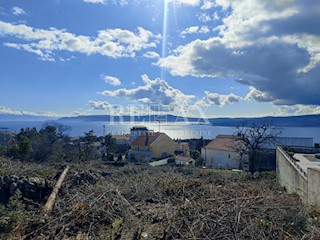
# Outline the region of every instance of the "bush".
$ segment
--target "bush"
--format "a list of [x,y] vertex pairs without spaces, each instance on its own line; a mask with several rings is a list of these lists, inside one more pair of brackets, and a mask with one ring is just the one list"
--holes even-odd
[[28,217],[26,209],[26,205],[24,204],[22,195],[21,191],[17,190],[15,194],[11,197],[10,196],[9,202],[5,208],[5,206],[0,204],[0,233],[4,233],[5,234],[13,231],[18,231],[24,228],[26,224],[26,221]]

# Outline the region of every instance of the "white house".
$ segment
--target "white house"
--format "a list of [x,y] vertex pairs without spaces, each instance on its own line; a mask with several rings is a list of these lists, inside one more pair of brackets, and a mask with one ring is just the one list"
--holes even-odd
[[201,154],[202,158],[205,162],[207,167],[219,168],[228,169],[242,169],[246,170],[248,167],[248,156],[242,156],[236,151],[236,147],[239,142],[237,142],[235,136],[231,135],[219,135],[207,145],[201,149]]

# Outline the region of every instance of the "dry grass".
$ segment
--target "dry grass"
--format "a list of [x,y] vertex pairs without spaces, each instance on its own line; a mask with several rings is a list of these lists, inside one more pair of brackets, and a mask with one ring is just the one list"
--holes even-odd
[[43,216],[40,212],[40,206],[27,212],[28,218],[24,223],[20,223],[8,235],[3,235],[3,239],[142,239],[303,239],[319,239],[320,235],[317,231],[318,225],[310,227],[308,219],[316,223],[318,211],[314,210],[308,215],[298,196],[286,193],[276,182],[274,174],[264,174],[258,179],[254,179],[248,174],[220,170],[162,167],[154,168],[143,165],[128,165],[122,168],[111,167],[99,162],[91,162],[81,165],[72,165],[70,171],[57,200],[54,212],[48,216]]

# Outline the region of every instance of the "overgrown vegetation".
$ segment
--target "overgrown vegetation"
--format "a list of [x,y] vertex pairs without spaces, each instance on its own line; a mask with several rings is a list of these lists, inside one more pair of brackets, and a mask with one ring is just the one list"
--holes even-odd
[[[307,210],[297,195],[288,194],[276,182],[275,173],[264,173],[256,175],[229,171],[171,166],[153,168],[147,165],[124,164],[119,167],[106,164],[114,160],[113,154],[118,152],[115,142],[111,135],[97,137],[92,130],[77,138],[69,138],[65,133],[68,129],[54,122],[46,125],[40,130],[34,129],[22,129],[17,135],[7,138],[0,150],[0,189],[0,239],[130,239],[295,239],[320,239],[319,209],[315,208]],[[71,167],[57,198],[53,212],[45,216],[41,210],[58,177],[67,164]],[[203,138],[191,141],[191,156],[196,160],[198,165],[202,165],[199,149],[204,145]],[[97,146],[101,147],[106,154],[101,156],[97,150]]]
[[110,134],[105,136],[97,137],[93,131],[85,132],[84,135],[78,138],[71,138],[66,135],[69,127],[56,122],[48,122],[39,130],[32,128],[21,129],[19,133],[13,136],[8,137],[1,142],[0,143],[0,155],[2,155],[27,162],[58,162],[56,161],[65,162],[81,162],[103,157],[97,148],[101,148],[105,149],[104,153],[113,159],[113,155],[116,151],[116,143]]
[[[1,239],[303,239],[319,239],[319,209],[313,209],[308,213],[297,195],[287,194],[276,182],[275,173],[263,173],[255,179],[251,174],[219,170],[190,168],[184,167],[161,167],[155,168],[144,165],[134,165],[130,164],[119,168],[107,165],[100,161],[90,161],[79,164],[73,163],[70,171],[59,194],[54,210],[50,215],[44,216],[41,212],[42,203],[32,203],[18,192],[10,199],[9,204],[0,206]],[[11,174],[32,174],[30,166],[26,166],[29,170],[23,171],[23,163],[11,161]],[[40,166],[60,173],[63,167],[59,164],[53,165],[42,163]],[[3,158],[1,162],[10,162]],[[14,166],[18,167],[14,173]]]

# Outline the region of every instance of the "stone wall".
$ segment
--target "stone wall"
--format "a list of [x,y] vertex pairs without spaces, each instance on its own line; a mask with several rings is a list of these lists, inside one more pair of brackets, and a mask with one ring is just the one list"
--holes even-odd
[[43,198],[47,196],[52,190],[52,188],[45,179],[35,177],[31,178],[25,177],[20,177],[13,175],[9,176],[0,176],[0,203],[7,203],[10,197],[15,194],[17,190],[20,190],[23,196],[38,202],[43,200]]

